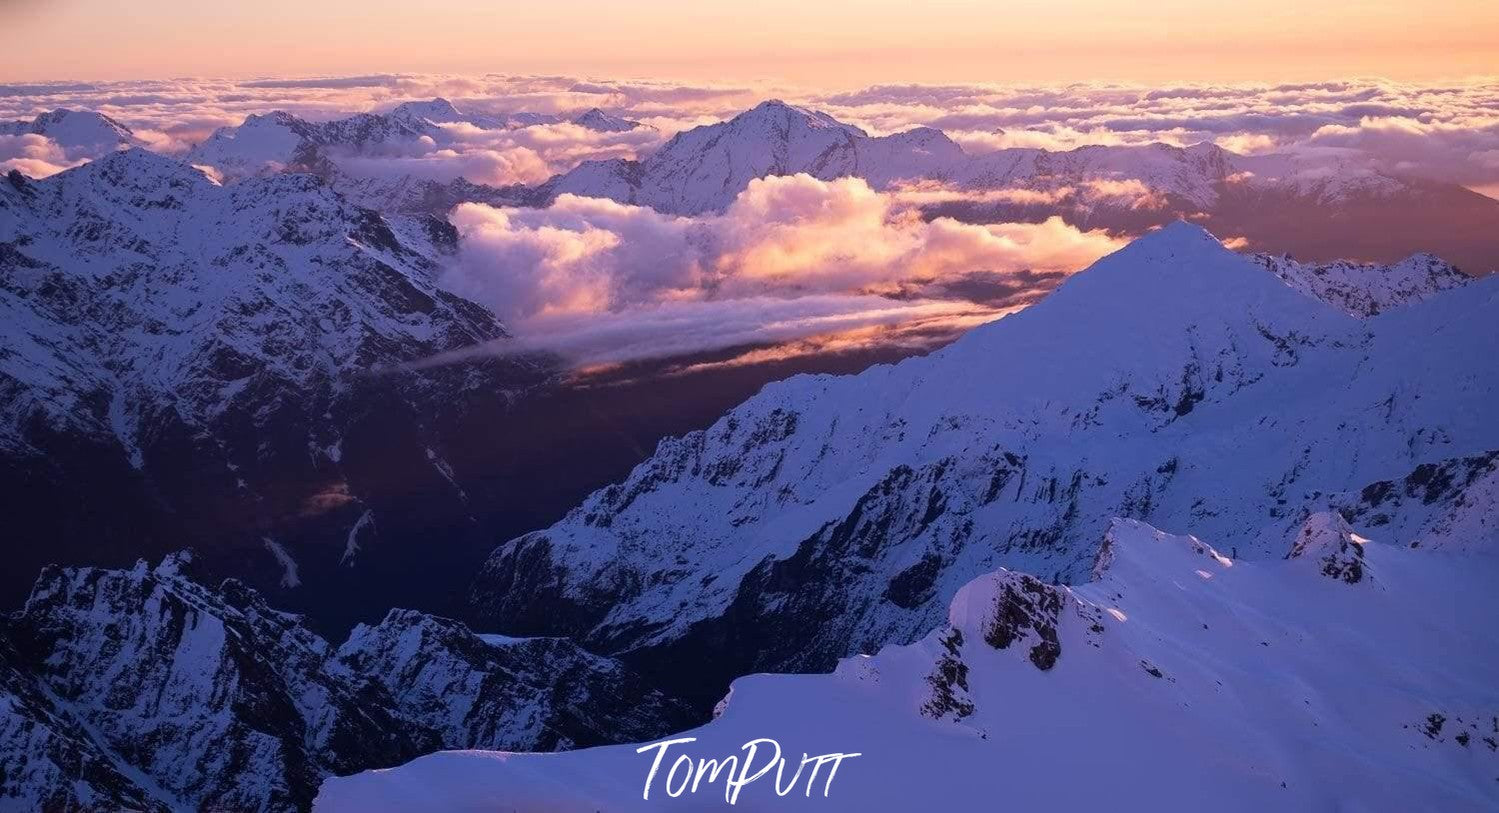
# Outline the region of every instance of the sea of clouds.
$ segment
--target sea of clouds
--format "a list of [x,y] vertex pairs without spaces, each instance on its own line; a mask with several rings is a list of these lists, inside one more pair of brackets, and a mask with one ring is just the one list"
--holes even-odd
[[[1211,142],[1243,154],[1280,153],[1366,165],[1371,170],[1454,182],[1487,194],[1499,194],[1499,78],[1413,85],[1374,79],[1295,84],[1146,86],[1098,84],[1034,87],[993,84],[879,86],[845,92],[767,85],[593,80],[560,76],[374,75],[330,78],[192,79],[0,85],[0,122],[59,108],[98,110],[130,127],[150,149],[180,155],[221,127],[236,125],[250,114],[282,109],[316,122],[441,96],[468,114],[573,114],[595,107],[642,122],[648,127],[607,134],[565,122],[507,129],[444,124],[440,139],[423,139],[342,160],[342,169],[356,175],[468,180],[491,185],[536,184],[587,159],[644,157],[682,129],[724,120],[771,96],[820,110],[878,136],[924,125],[941,129],[971,154],[1015,147],[1065,150],[1087,145]],[[1120,237],[1060,222],[977,224],[920,217],[919,206],[975,195],[1059,195],[1153,207],[1153,192],[1136,182],[1093,181],[1086,189],[958,191],[931,184],[877,191],[856,178],[829,182],[793,175],[756,181],[722,214],[679,218],[646,208],[565,195],[543,210],[462,204],[448,215],[463,236],[460,255],[445,280],[452,289],[493,307],[520,338],[515,344],[560,352],[586,365],[772,343],[813,353],[874,331],[886,342],[902,326],[930,341],[1028,303],[1065,276],[1120,245]],[[95,158],[34,135],[0,135],[0,167],[40,178]]]

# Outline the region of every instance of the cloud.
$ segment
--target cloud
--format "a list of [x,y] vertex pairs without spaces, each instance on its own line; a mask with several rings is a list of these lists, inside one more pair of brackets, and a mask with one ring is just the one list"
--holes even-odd
[[498,186],[513,184],[533,184],[548,179],[555,171],[540,154],[521,146],[502,149],[458,149],[433,147],[430,151],[409,155],[392,154],[335,156],[335,162],[352,176],[393,178],[408,177],[445,182],[461,177],[473,182]]
[[879,86],[855,92],[825,95],[812,100],[838,117],[881,133],[922,125],[940,127],[971,153],[1013,148],[1067,150],[1090,144],[1136,144],[1159,142],[1184,146],[1209,140],[1231,151],[1249,154],[1285,152],[1306,160],[1358,161],[1383,172],[1455,182],[1474,187],[1492,187],[1499,177],[1482,156],[1499,146],[1499,80],[1489,77],[1438,84],[1400,83],[1374,79],[1287,84],[1183,85],[1162,88],[1103,84],[1076,84],[1053,87],[991,85]]
[[240,83],[240,87],[251,88],[302,89],[325,89],[380,88],[397,86],[401,77],[394,75],[370,75],[368,76],[315,78],[305,79],[270,79],[254,80]]
[[250,80],[190,79],[95,82],[21,83],[0,86],[0,120],[25,117],[60,107],[97,109],[139,130],[153,148],[179,153],[221,125],[237,123],[249,114],[282,109],[317,121],[391,107],[403,101],[444,96],[464,110],[479,113],[575,113],[596,105],[651,124],[657,131],[655,141],[481,144],[463,140],[437,146],[456,153],[488,151],[498,155],[459,160],[450,155],[433,155],[423,172],[431,178],[469,167],[489,178],[530,178],[537,171],[516,148],[527,149],[553,172],[591,157],[638,157],[682,129],[726,118],[770,96],[822,110],[877,135],[923,126],[939,127],[970,153],[1022,148],[1062,151],[1089,145],[1165,143],[1181,146],[1208,141],[1240,153],[1287,152],[1318,161],[1340,148],[1337,161],[1359,160],[1378,170],[1490,188],[1499,183],[1499,172],[1484,156],[1499,146],[1499,81],[1491,77],[1443,83],[1404,83],[1370,79],[1280,84],[1177,84],[1166,87],[1117,83],[885,85],[838,93],[763,83],[684,83],[658,79],[620,81],[571,76],[380,74],[346,77],[263,77]]
[[86,162],[84,157],[70,158],[64,149],[49,138],[33,134],[17,135],[0,135],[0,175],[15,170],[33,178],[43,178]]
[[876,192],[860,179],[823,180],[797,175],[754,180],[722,214],[688,219],[604,200],[562,195],[547,209],[501,208],[462,203],[450,216],[463,237],[459,260],[443,279],[445,287],[496,309],[530,350],[544,347],[584,362],[614,361],[813,336],[838,330],[1000,310],[1022,304],[1122,243],[1105,233],[1080,231],[1055,218],[1036,224],[967,224],[944,218],[927,221],[899,195]]
[[[752,347],[747,353],[735,357],[734,364],[787,358],[798,355],[892,344],[892,339],[907,338],[913,347],[923,347],[951,337],[962,330],[997,317],[1002,311],[951,301],[900,301],[872,295],[817,294],[792,298],[757,296],[717,300],[665,301],[603,314],[562,314],[530,320],[506,352],[544,351],[561,355],[584,369],[650,359],[682,357],[731,348]],[[692,364],[693,371],[709,366],[728,366],[724,361],[710,365]]]

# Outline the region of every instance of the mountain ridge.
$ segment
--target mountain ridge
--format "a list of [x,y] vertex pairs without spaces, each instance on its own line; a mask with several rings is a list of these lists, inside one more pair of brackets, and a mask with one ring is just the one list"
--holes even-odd
[[[470,599],[484,622],[528,634],[569,634],[669,679],[668,662],[715,665],[681,678],[684,684],[719,686],[737,673],[826,669],[834,659],[925,634],[946,596],[971,577],[997,565],[1072,580],[1087,573],[1103,515],[1125,516],[1166,525],[1191,525],[1250,556],[1266,556],[1294,525],[1336,493],[1357,493],[1374,483],[1499,448],[1499,437],[1467,408],[1499,388],[1477,350],[1496,341],[1488,320],[1499,301],[1499,284],[1487,277],[1364,321],[1300,293],[1254,262],[1230,253],[1198,227],[1182,224],[1141,239],[1073,277],[1033,307],[975,329],[941,351],[846,378],[801,376],[769,386],[703,432],[665,441],[628,479],[593,494],[558,524],[499,545],[475,582]],[[1414,501],[1394,524],[1436,523]]]

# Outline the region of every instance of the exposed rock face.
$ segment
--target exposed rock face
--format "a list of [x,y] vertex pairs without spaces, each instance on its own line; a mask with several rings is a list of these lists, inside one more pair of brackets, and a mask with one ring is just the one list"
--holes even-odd
[[279,811],[307,809],[320,782],[329,775],[395,765],[442,747],[547,750],[657,736],[693,723],[686,706],[653,690],[625,667],[560,640],[484,639],[456,622],[398,610],[377,627],[362,627],[338,652],[295,616],[272,610],[257,593],[232,579],[210,588],[191,555],[182,552],[151,568],[143,562],[130,570],[48,568],[24,608],[7,619],[0,642],[0,742],[6,746],[0,774],[0,809],[8,809],[6,798],[30,800],[40,809],[205,809]]
[[256,594],[231,580],[219,592],[186,578],[190,557],[177,554],[151,570],[142,564],[132,571],[48,569],[43,574],[25,608],[11,619],[8,631],[41,685],[81,721],[99,746],[150,779],[169,796],[159,801],[210,809],[281,810],[306,808],[320,779],[327,774],[400,763],[437,746],[427,731],[398,723],[388,697],[375,687],[347,682],[324,669],[331,654],[327,644],[291,617],[270,610]]
[[1327,263],[1302,263],[1288,256],[1253,255],[1252,259],[1295,289],[1332,305],[1352,315],[1367,318],[1396,307],[1421,301],[1437,293],[1466,284],[1471,279],[1452,265],[1431,254],[1415,254],[1400,262],[1388,265],[1342,261]]
[[1350,584],[1356,584],[1368,578],[1364,539],[1355,535],[1342,516],[1334,512],[1318,512],[1309,517],[1301,527],[1286,558],[1314,560],[1323,576]]
[[646,740],[689,726],[697,719],[687,706],[658,692],[618,662],[590,654],[569,640],[558,638],[516,639],[475,634],[458,622],[411,611],[393,610],[379,625],[358,627],[338,650],[339,661],[355,674],[373,676],[390,692],[402,717],[437,732],[444,748],[480,748],[515,751],[547,751],[629,740]]
[[1489,549],[1490,542],[1499,531],[1499,517],[1495,517],[1494,506],[1499,503],[1499,451],[1488,451],[1481,454],[1425,463],[1415,467],[1404,476],[1371,483],[1360,490],[1329,497],[1331,504],[1351,522],[1370,529],[1371,534],[1381,539],[1398,540],[1412,547],[1480,551]]
[[[1490,465],[1446,462],[1495,448],[1499,429],[1478,407],[1499,395],[1499,375],[1480,348],[1496,346],[1497,281],[1488,278],[1361,320],[1297,291],[1195,228],[1181,224],[1143,239],[1077,275],[1036,306],[976,330],[933,355],[845,378],[801,377],[769,387],[705,431],[666,441],[624,481],[594,494],[560,523],[500,545],[476,580],[471,599],[487,624],[521,634],[573,634],[664,679],[678,678],[706,707],[734,675],[762,671],[817,671],[842,657],[916,639],[940,623],[947,602],[962,584],[999,566],[1039,574],[1041,581],[1077,582],[1091,571],[1109,515],[1200,529],[1233,555],[1280,558],[1300,522],[1333,499],[1365,534],[1354,506],[1365,487],[1412,473],[1448,499],[1440,511],[1394,492],[1421,491],[1414,481],[1371,496],[1366,520],[1387,509],[1387,525],[1474,545],[1494,545]],[[1420,539],[1402,530],[1379,537],[1401,545]],[[699,664],[691,676],[665,664]]]
[[7,638],[0,637],[0,811],[135,810],[162,813],[172,808],[144,787],[144,780],[93,741],[77,719],[29,674],[26,664]]

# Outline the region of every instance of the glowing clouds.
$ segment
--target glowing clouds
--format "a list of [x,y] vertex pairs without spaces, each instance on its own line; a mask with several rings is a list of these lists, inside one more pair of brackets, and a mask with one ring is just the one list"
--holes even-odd
[[[463,235],[461,256],[443,283],[457,293],[488,304],[509,321],[525,346],[551,349],[585,362],[666,356],[760,342],[784,341],[837,331],[943,317],[972,321],[976,311],[990,316],[1031,299],[1061,278],[1118,247],[1121,242],[1101,232],[1082,232],[1055,218],[1039,224],[972,225],[941,218],[928,222],[895,195],[874,192],[862,179],[828,181],[797,175],[754,180],[723,214],[686,219],[604,200],[563,195],[548,209],[495,208],[476,204],[461,204],[450,216]],[[1003,301],[967,295],[976,274],[1001,285]]]
[[42,178],[86,162],[87,158],[70,159],[64,149],[47,137],[33,134],[17,135],[0,135],[0,175],[15,170],[33,178]]

